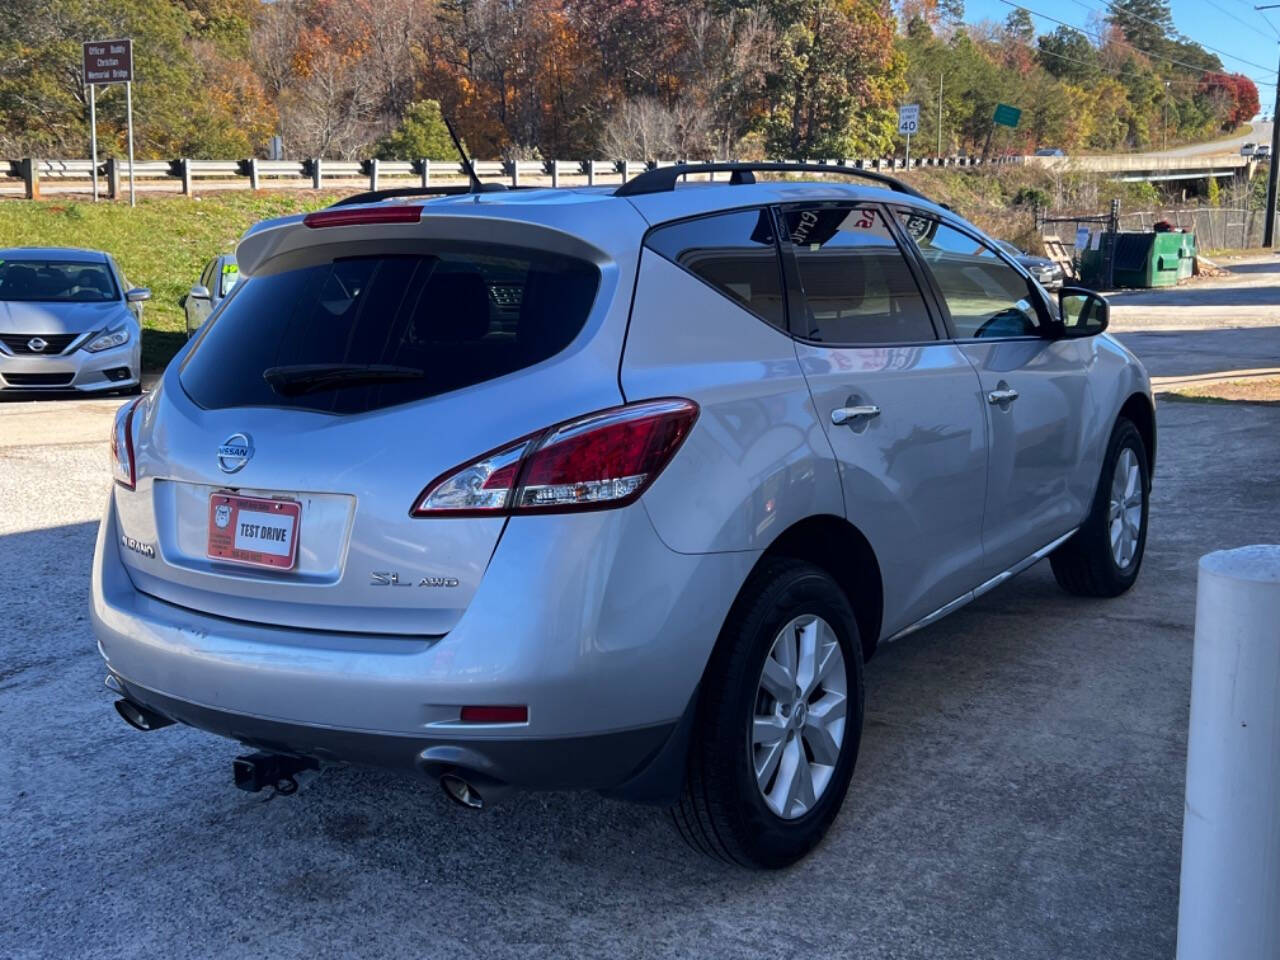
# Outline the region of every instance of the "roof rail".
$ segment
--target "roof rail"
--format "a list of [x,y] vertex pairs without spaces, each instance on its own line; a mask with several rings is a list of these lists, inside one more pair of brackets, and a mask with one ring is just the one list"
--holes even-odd
[[527,189],[523,187],[510,187],[498,182],[485,182],[477,192],[473,186],[456,185],[429,187],[404,187],[362,192],[336,201],[330,207],[337,207],[350,205],[372,203],[399,197],[462,195],[479,192],[501,192],[510,189]]
[[892,190],[922,199],[929,199],[918,191],[897,179],[882,173],[842,165],[795,162],[764,162],[760,163],[714,162],[695,164],[680,164],[655,168],[640,174],[625,183],[615,191],[614,196],[631,196],[672,191],[680,178],[688,174],[730,172],[730,185],[755,183],[755,172],[801,172],[834,174],[860,178],[876,182]]

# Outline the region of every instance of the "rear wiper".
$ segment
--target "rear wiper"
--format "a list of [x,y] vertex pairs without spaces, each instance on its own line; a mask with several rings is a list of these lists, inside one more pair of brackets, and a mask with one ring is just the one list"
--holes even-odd
[[406,381],[423,378],[424,372],[420,369],[404,366],[373,364],[299,364],[273,367],[264,370],[263,378],[277,394],[288,397],[337,388],[382,382]]

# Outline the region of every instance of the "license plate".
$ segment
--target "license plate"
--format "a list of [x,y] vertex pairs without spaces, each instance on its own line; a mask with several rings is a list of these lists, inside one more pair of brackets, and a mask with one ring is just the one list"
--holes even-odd
[[247,497],[230,494],[214,493],[210,498],[207,554],[209,558],[277,569],[291,569],[295,563],[301,508],[297,501]]

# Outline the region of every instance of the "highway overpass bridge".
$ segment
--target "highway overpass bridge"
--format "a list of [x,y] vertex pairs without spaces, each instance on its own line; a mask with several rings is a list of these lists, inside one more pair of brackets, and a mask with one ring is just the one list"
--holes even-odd
[[1114,180],[1155,182],[1168,181],[1238,178],[1242,180],[1250,180],[1260,165],[1251,157],[1223,153],[1188,156],[1174,156],[1166,154],[1142,154],[1060,157],[1030,156],[1017,158],[1015,162],[1062,173],[1085,172],[1100,174]]

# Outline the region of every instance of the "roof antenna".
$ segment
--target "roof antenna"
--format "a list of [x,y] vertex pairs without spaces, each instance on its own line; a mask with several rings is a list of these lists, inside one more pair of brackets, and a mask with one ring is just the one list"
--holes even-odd
[[465,171],[470,181],[470,193],[479,193],[485,191],[485,187],[479,179],[470,160],[467,156],[455,131],[453,126],[448,118],[442,116],[445,126],[461,159]]

